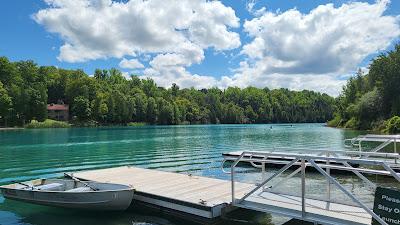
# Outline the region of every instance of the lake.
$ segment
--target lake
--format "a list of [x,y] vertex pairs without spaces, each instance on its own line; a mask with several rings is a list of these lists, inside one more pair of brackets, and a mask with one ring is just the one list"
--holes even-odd
[[[355,131],[338,129],[326,127],[322,124],[267,124],[265,125],[204,125],[170,126],[119,127],[97,128],[88,128],[16,130],[0,131],[0,184],[39,178],[60,177],[65,172],[129,165],[134,165],[139,167],[186,173],[224,179],[230,178],[220,170],[222,158],[221,153],[229,151],[244,150],[260,150],[271,149],[275,147],[306,148],[316,149],[321,148],[328,148],[336,150],[344,150],[343,139],[356,136],[361,133]],[[187,224],[177,219],[146,213],[131,211],[119,213],[89,213],[32,205],[6,200],[0,195],[0,224],[102,224],[106,225],[159,224]]]

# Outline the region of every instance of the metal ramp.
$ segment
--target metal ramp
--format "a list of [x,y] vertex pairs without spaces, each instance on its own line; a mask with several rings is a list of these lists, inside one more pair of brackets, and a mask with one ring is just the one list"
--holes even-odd
[[[362,159],[352,159],[335,156],[331,157],[301,154],[286,154],[286,156],[294,159],[288,162],[280,169],[267,178],[265,171],[265,165],[270,157],[282,157],[282,153],[258,152],[245,151],[235,160],[231,166],[231,183],[232,205],[241,208],[251,209],[256,211],[272,213],[311,222],[322,224],[348,224],[352,225],[371,224],[373,217],[379,224],[386,225],[388,224],[372,211],[371,206],[361,201],[352,191],[347,189],[330,174],[330,166],[326,167],[332,160],[343,165],[336,168],[351,171],[366,184],[367,188],[374,192],[376,185],[365,176],[362,171],[352,167],[355,164],[381,167],[400,184],[400,174],[395,172],[385,161]],[[236,174],[238,173],[235,169],[238,163],[243,160],[249,162],[261,164],[261,182],[257,184],[255,188],[243,196],[236,198]],[[327,180],[326,192],[326,196],[321,198],[316,198],[306,197],[306,167],[312,167],[319,172],[322,177]],[[301,195],[282,193],[276,191],[276,187],[280,185],[299,173],[301,178]],[[336,200],[331,197],[331,190],[334,187],[351,200],[351,203],[346,203]],[[282,180],[274,183],[276,177],[280,176],[292,166],[298,168],[288,175]],[[258,159],[251,157],[244,158],[245,155],[255,155],[264,157]],[[327,164],[316,163],[316,161],[323,161]]]
[[364,135],[360,135],[354,138],[350,139],[347,139],[345,140],[361,141],[381,142],[384,142],[388,140],[395,140],[399,141],[400,139],[400,135],[387,135],[371,134],[368,134]]
[[[366,142],[373,142],[382,143],[377,146],[371,150],[367,151],[375,153],[380,151],[390,144],[393,144],[393,153],[398,154],[397,149],[397,143],[398,143],[400,139],[400,135],[384,135],[368,134],[366,135],[360,135],[354,138],[349,139],[345,139],[344,142],[345,147],[352,148],[357,147],[360,153],[364,151],[362,144]],[[367,156],[363,158],[367,158],[370,156]]]
[[[384,160],[392,169],[400,171],[400,154],[396,153],[374,152],[345,151],[332,150],[328,149],[320,149],[314,150],[299,148],[275,148],[270,151],[260,151],[261,154],[254,153],[252,154],[244,154],[240,162],[246,162],[257,168],[261,168],[262,167],[261,163],[254,162],[253,159],[262,159],[268,165],[279,165],[286,164],[295,158],[287,154],[290,153],[295,154],[300,152],[310,154],[317,156],[335,157],[346,158],[350,160],[355,159],[363,159]],[[333,170],[339,169],[343,172],[347,171],[350,172],[357,170],[360,172],[379,175],[386,175],[391,176],[391,174],[387,171],[379,169],[358,167],[359,168],[351,168],[349,167],[343,168],[343,163],[330,160],[328,164],[325,158],[320,157],[314,161],[318,163],[324,168],[329,168]],[[224,160],[222,166],[228,161],[235,161],[244,151],[235,151],[223,153]],[[266,157],[263,153],[275,153]],[[299,165],[300,161],[294,164]]]
[[372,217],[361,208],[342,204],[332,203],[325,201],[310,199],[306,199],[306,206],[305,208],[306,214],[303,218],[302,211],[302,201],[300,197],[272,193],[259,191],[259,192],[245,200],[236,206],[243,208],[264,212],[278,214],[284,216],[311,221],[317,221],[323,224],[343,224],[360,225],[371,224],[371,219]]

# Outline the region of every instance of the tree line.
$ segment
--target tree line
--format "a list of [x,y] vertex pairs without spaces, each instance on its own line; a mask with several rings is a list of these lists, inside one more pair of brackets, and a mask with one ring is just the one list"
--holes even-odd
[[400,131],[400,100],[400,46],[398,43],[393,51],[389,51],[378,56],[372,61],[369,68],[369,72],[364,74],[360,69],[355,76],[350,78],[344,87],[342,92],[336,100],[337,110],[335,113],[335,118],[328,125],[335,126],[367,130],[371,129],[390,132],[391,133]]
[[32,61],[11,62],[5,57],[0,57],[0,125],[7,126],[21,126],[33,120],[44,121],[47,117],[47,104],[52,103],[63,102],[70,105],[71,122],[91,121],[100,124],[125,124],[129,122],[144,122],[150,124],[193,124],[220,123],[229,124],[252,123],[274,123],[325,122],[333,117],[334,105],[334,99],[326,94],[317,93],[312,91],[291,91],[287,89],[275,89],[248,87],[243,89],[236,87],[232,87],[222,90],[216,87],[207,89],[181,88],[174,83],[168,88],[159,87],[152,79],[140,79],[133,74],[130,79],[126,79],[120,71],[114,68],[109,70],[96,69],[93,76],[89,76],[82,70],[69,70],[57,68],[53,66],[39,66]]

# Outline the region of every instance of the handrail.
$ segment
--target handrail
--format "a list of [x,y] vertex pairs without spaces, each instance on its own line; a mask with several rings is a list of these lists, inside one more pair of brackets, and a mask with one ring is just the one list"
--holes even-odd
[[345,189],[341,184],[332,177],[329,175],[312,160],[310,160],[310,162],[320,173],[326,177],[333,183],[343,192],[354,201],[357,203],[365,210],[375,219],[381,224],[384,225],[389,225],[383,220],[376,214],[364,204],[359,200],[350,192]]
[[[387,158],[400,159],[400,154],[396,153],[375,152],[367,152],[351,151],[332,150],[326,149],[320,149],[312,150],[304,148],[276,148],[276,149],[268,151],[254,151],[252,152],[269,153],[274,153],[278,152],[275,150],[285,150],[291,153],[301,152],[305,153],[326,154],[330,154],[335,153],[352,156],[354,155],[369,156],[382,157]],[[256,156],[258,155],[253,155]]]
[[[231,171],[232,205],[239,204],[247,198],[262,188],[262,191],[268,191],[268,189],[272,189],[272,187],[264,188],[266,184],[276,177],[282,174],[292,166],[301,164],[300,168],[293,172],[288,176],[289,178],[295,175],[296,173],[301,172],[302,190],[301,196],[302,202],[302,217],[306,217],[305,192],[305,168],[310,165],[314,168],[328,180],[328,185],[333,184],[353,201],[363,209],[382,225],[387,225],[387,223],[383,220],[368,207],[342,185],[331,176],[328,169],[333,167],[329,162],[338,162],[343,164],[342,169],[353,171],[356,175],[373,188],[376,188],[376,185],[372,183],[369,179],[362,175],[360,170],[351,166],[350,163],[355,164],[360,164],[381,166],[386,170],[386,174],[390,174],[392,176],[400,183],[400,173],[396,173],[385,161],[378,160],[358,159],[339,157],[335,154],[332,155],[335,157],[327,156],[321,156],[302,154],[281,153],[249,151],[243,151],[236,159],[231,166]],[[284,166],[275,173],[267,178],[263,178],[262,182],[249,192],[239,199],[235,199],[235,168],[241,161],[262,163],[263,167],[267,162],[269,157],[294,157],[290,162],[286,161]],[[251,157],[247,158],[243,157],[249,155],[264,156],[265,158],[259,159]],[[326,164],[317,163],[318,160],[326,160]],[[280,184],[282,182],[278,182],[274,187]],[[327,188],[328,192],[330,192],[330,187]],[[329,200],[330,202],[330,194],[328,194]],[[263,168],[263,175],[265,169]]]
[[[345,139],[344,142],[344,146],[348,148],[354,147],[358,147],[359,148],[359,152],[362,152],[362,142],[383,142],[383,143],[373,149],[372,148],[372,152],[377,152],[379,151],[391,143],[393,143],[393,152],[397,154],[397,144],[399,139],[400,141],[400,135],[382,135],[369,134],[365,135],[360,135],[356,137],[349,139]],[[346,142],[347,142],[350,141],[352,145],[347,145]],[[397,164],[397,159],[396,162]]]
[[[318,164],[323,168],[328,169],[342,170],[343,171],[357,172],[369,174],[382,175],[390,175],[390,172],[385,171],[381,170],[377,170],[360,168],[351,167],[351,165],[347,166],[346,165],[342,166],[341,165],[325,164],[321,162],[321,163]],[[254,159],[242,159],[241,162],[250,162],[250,161],[262,164],[262,163],[269,164],[267,163],[283,165],[288,163],[288,161],[286,160],[274,160],[266,159],[268,160]],[[223,166],[226,161],[229,161],[229,158],[226,159],[222,161],[224,162],[221,164],[221,168],[224,173],[229,174],[230,174],[230,172],[225,170]],[[295,165],[299,165],[299,163],[295,163]],[[235,159],[237,158],[233,158],[231,159]]]
[[[381,165],[385,161],[378,160],[362,159],[356,158],[334,157],[327,157],[315,155],[297,153],[297,154],[292,153],[274,152],[269,152],[249,151],[243,151],[241,155],[235,160],[234,165],[236,166],[241,159],[247,154],[248,155],[254,154],[258,156],[266,156],[269,158],[273,156],[276,157],[284,157],[288,158],[290,157],[294,158],[299,157],[304,157],[305,159],[309,159],[311,158],[317,160],[328,160],[336,162],[348,162],[354,164],[358,164],[373,165],[377,166]],[[253,159],[250,160],[253,160],[257,162],[267,162],[267,160]]]

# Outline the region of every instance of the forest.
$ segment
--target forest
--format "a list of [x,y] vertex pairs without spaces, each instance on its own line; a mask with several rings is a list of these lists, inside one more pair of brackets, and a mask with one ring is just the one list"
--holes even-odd
[[364,74],[359,70],[355,76],[349,79],[342,92],[336,100],[336,110],[334,119],[328,123],[330,126],[341,127],[365,130],[371,130],[382,131],[386,133],[400,133],[400,43],[393,50],[382,54],[373,59],[370,65],[368,73]]
[[123,125],[131,122],[151,124],[204,124],[279,123],[318,122],[325,122],[333,118],[335,99],[327,95],[306,90],[300,91],[291,91],[287,89],[275,89],[248,87],[243,89],[236,87],[230,87],[223,90],[216,87],[207,89],[181,88],[174,83],[168,88],[160,87],[151,79],[140,79],[134,74],[128,79],[117,69],[104,70],[96,69],[93,76],[89,76],[82,70],[69,70],[57,68],[53,66],[39,66],[32,61],[26,61],[12,62],[5,57],[0,57],[0,126],[23,126],[33,120],[38,121],[44,121],[47,117],[47,104],[62,102],[70,106],[71,124],[81,124],[85,122],[96,125],[118,124]]

